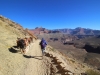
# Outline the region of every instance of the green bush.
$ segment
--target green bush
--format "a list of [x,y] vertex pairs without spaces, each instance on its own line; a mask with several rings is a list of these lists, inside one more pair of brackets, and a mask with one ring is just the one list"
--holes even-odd
[[10,24],[10,26],[15,26],[12,24]]
[[100,75],[100,73],[91,69],[90,69],[86,71],[86,74],[89,75]]

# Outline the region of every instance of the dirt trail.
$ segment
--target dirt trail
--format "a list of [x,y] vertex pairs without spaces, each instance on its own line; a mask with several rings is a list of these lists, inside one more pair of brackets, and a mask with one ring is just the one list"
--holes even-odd
[[41,40],[38,40],[36,41],[30,45],[30,47],[28,53],[25,54],[27,55],[22,55],[26,58],[28,58],[28,64],[27,62],[26,67],[24,71],[25,71],[24,74],[25,75],[72,75],[74,74],[70,71],[62,67],[66,67],[61,65],[63,64],[62,60],[57,58],[57,57],[59,54],[56,56],[56,54],[53,54],[51,49],[51,53],[48,49],[47,47],[46,54],[46,55],[42,57],[41,48],[40,50],[39,41]]
[[[29,51],[26,53],[27,54],[23,56],[30,59],[26,60],[28,61],[28,63],[25,70],[24,75],[50,75],[49,65],[50,65],[48,61],[48,60],[45,59],[45,57],[42,57],[41,48],[40,50],[39,41],[40,40],[35,41],[35,43],[32,43],[30,46]],[[30,58],[30,56],[31,56],[31,57]]]
[[[57,61],[58,57],[57,59],[57,55],[56,57],[54,53],[53,55],[52,50],[51,52],[47,49],[49,48],[47,48],[45,56],[42,57],[41,49],[40,48],[39,44],[40,40],[38,40],[36,41],[29,46],[31,47],[27,49],[30,50],[24,55],[22,55],[26,58],[28,58],[27,62],[28,61],[28,63],[26,65],[26,67],[24,71],[25,71],[24,74],[25,75],[73,75],[73,73],[72,72],[68,70],[63,68],[64,67],[66,66],[62,66],[63,62],[61,60]],[[69,72],[70,72],[70,74],[65,74]]]
[[[41,49],[39,44],[40,40],[36,40],[36,42],[35,40],[33,44],[32,42],[28,48],[27,46],[27,50],[30,50],[24,55],[23,55],[22,59],[23,57],[24,61],[22,65],[22,63],[19,64],[24,66],[23,67],[21,72],[21,70],[20,68],[18,72],[17,70],[18,73],[15,75],[73,75],[75,74],[75,70],[77,70],[76,73],[77,71],[76,75],[81,75],[79,74],[85,70],[83,69],[78,65],[74,63],[70,64],[72,63],[69,63],[69,61],[66,61],[65,57],[62,57],[64,56],[57,51],[51,49],[53,48],[47,47],[46,50],[46,54],[47,55],[43,56],[42,55]],[[76,69],[74,68],[77,68],[73,65],[77,65],[79,67]],[[81,69],[83,70],[78,72],[79,69]],[[16,63],[18,63],[17,61]]]

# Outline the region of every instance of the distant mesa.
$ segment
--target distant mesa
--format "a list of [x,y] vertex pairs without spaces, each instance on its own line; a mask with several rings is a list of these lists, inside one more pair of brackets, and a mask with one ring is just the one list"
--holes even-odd
[[48,33],[46,34],[51,33],[60,33],[60,31],[56,30],[49,30],[42,27],[37,27],[34,29],[30,29],[30,31],[34,34],[39,34]]
[[95,35],[93,36],[98,35],[100,35],[100,30],[95,30],[87,28],[84,28],[78,27],[74,29],[67,29],[69,28],[61,29],[55,29],[51,30],[41,27],[37,27],[34,29],[30,29],[31,32],[33,32],[33,34],[37,34],[46,33],[61,33],[73,35]]

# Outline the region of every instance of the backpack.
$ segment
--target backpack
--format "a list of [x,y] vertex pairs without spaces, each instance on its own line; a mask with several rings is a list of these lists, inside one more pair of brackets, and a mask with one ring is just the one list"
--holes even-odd
[[45,47],[45,42],[43,40],[41,43],[42,48],[43,47]]

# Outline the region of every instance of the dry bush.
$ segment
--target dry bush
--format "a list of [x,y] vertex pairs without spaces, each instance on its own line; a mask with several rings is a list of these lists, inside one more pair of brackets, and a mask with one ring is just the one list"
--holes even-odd
[[86,71],[86,74],[89,75],[100,75],[100,73],[91,69],[90,69]]

